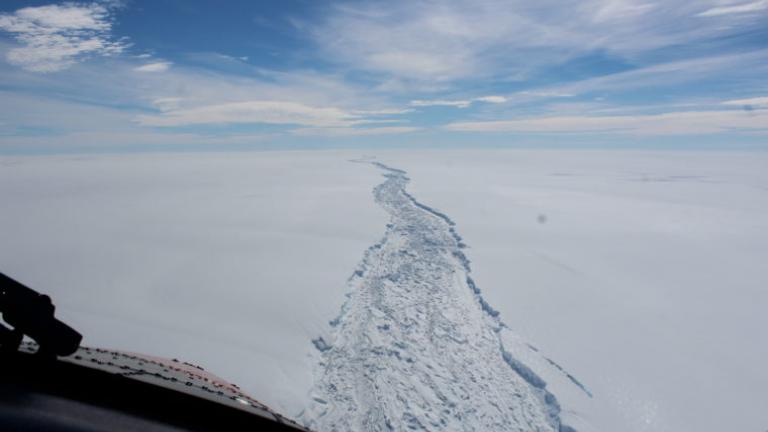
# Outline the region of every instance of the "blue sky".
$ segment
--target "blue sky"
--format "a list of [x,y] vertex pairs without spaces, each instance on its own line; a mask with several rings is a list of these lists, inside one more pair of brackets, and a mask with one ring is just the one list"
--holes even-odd
[[768,0],[600,0],[560,1],[470,0],[442,1],[394,0],[381,2],[259,1],[206,2],[189,0],[67,2],[3,1],[0,8],[0,153],[135,150],[364,147],[371,146],[407,147],[540,146],[573,147],[768,148]]

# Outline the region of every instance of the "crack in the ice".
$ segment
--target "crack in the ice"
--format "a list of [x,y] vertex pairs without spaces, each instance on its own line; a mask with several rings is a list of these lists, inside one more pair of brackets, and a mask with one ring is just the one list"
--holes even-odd
[[592,398],[594,396],[589,389],[582,383],[570,373],[566,371],[563,367],[551,359],[547,357],[543,357],[545,361],[546,361],[551,365],[557,369],[563,374],[575,385],[585,393],[588,397]]
[[[421,203],[404,189],[409,180],[406,172],[375,161],[359,160],[382,169],[387,180],[373,189],[376,201],[390,213],[391,219],[383,239],[366,250],[363,260],[348,280],[351,288],[339,315],[330,322],[333,332],[331,342],[320,336],[312,341],[319,353],[318,371],[309,410],[302,415],[307,425],[321,431],[446,430],[572,431],[570,427],[561,424],[559,403],[543,379],[504,348],[501,336],[502,323],[498,312],[487,303],[471,276],[470,261],[462,250],[467,247],[455,229],[455,222],[442,212]],[[586,392],[585,388],[568,373],[549,361]]]

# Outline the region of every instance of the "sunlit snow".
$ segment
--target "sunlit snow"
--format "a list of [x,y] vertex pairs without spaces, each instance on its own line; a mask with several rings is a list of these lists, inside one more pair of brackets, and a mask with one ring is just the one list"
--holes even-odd
[[[483,296],[475,297],[466,279],[452,287],[437,282],[432,288],[465,296],[461,309],[444,307],[458,298],[439,298],[437,310],[474,315],[487,307],[499,313],[470,321],[455,315],[431,323],[468,329],[477,351],[462,354],[460,344],[444,343],[444,358],[436,359],[429,345],[401,351],[426,365],[431,355],[440,374],[436,387],[419,386],[425,404],[410,414],[439,413],[447,399],[429,397],[434,388],[458,392],[475,371],[482,383],[497,369],[500,386],[483,395],[484,402],[505,400],[512,388],[528,389],[514,368],[496,369],[499,358],[486,360],[488,369],[446,368],[447,359],[477,359],[490,355],[492,345],[479,342],[497,321],[505,325],[494,343],[540,378],[559,403],[562,422],[580,431],[763,430],[766,426],[768,344],[763,343],[768,295],[768,155],[756,152],[518,151],[472,151],[278,152],[166,155],[0,157],[0,262],[3,272],[55,297],[59,315],[84,332],[87,344],[180,358],[199,363],[288,415],[317,413],[318,382],[358,380],[353,373],[334,376],[316,365],[339,345],[333,333],[348,324],[358,337],[374,337],[387,346],[415,342],[378,328],[372,335],[360,321],[345,322],[340,310],[362,314],[378,326],[384,317],[353,304],[369,280],[355,272],[386,261],[382,256],[415,239],[397,230],[403,220],[381,199],[382,169],[350,160],[365,157],[408,172],[407,192],[420,206],[414,233],[450,241],[452,231],[462,239],[445,243],[437,281],[453,272],[462,276],[461,260],[449,253],[458,249],[471,261],[471,279]],[[452,426],[486,431],[479,419],[466,416],[467,424],[453,423],[455,416],[434,416]],[[403,383],[407,369],[389,368],[381,384]],[[392,241],[385,252],[365,252],[383,239]],[[426,382],[428,375],[423,368],[414,371],[414,382]],[[384,299],[398,308],[407,296]],[[455,389],[443,372],[457,373]],[[339,315],[341,326],[328,325]],[[326,345],[316,349],[320,336]]]

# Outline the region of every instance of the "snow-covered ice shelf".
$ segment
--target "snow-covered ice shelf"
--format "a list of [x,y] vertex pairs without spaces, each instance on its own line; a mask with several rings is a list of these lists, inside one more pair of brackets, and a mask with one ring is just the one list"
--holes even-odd
[[[764,430],[768,424],[768,344],[764,343],[768,319],[768,157],[765,152],[543,150],[372,151],[379,161],[408,172],[408,192],[432,209],[407,207],[441,244],[440,262],[456,272],[448,288],[471,299],[472,329],[480,334],[498,325],[488,311],[496,310],[506,326],[499,333],[506,352],[541,378],[560,404],[559,419],[580,432],[612,432]],[[286,415],[306,410],[314,379],[312,369],[323,355],[310,341],[321,334],[327,346],[341,346],[331,336],[341,328],[328,326],[348,292],[381,270],[370,267],[345,285],[365,249],[387,235],[391,245],[408,240],[402,224],[386,228],[393,207],[371,198],[371,189],[382,181],[381,170],[348,160],[361,157],[361,151],[214,153],[0,157],[0,262],[3,271],[55,297],[60,316],[84,332],[88,344],[186,359],[231,380]],[[486,310],[465,279],[456,248],[472,260],[472,280],[481,288]],[[450,236],[450,223],[430,209],[448,214],[468,246],[462,249]],[[367,253],[364,264],[386,257],[378,250]],[[373,328],[380,344],[387,344],[388,333]],[[591,399],[568,375],[586,385]],[[412,415],[426,419],[426,411],[413,409]],[[542,408],[544,428],[553,423]]]

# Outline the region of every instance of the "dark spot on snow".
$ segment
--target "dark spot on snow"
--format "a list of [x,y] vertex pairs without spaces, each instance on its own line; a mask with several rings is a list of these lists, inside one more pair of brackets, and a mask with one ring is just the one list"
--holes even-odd
[[312,342],[316,348],[317,349],[322,352],[327,351],[331,349],[331,346],[325,341],[323,337],[319,337],[314,339],[313,338]]

